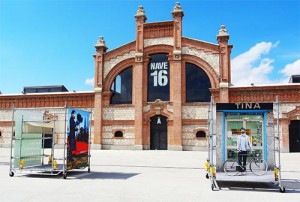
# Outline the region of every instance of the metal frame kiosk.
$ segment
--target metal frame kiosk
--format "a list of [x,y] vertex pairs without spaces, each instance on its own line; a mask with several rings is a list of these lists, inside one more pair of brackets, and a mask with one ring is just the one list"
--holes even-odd
[[[12,119],[10,159],[9,176],[13,177],[15,173],[24,174],[51,175],[57,175],[62,174],[65,180],[67,177],[67,172],[74,169],[85,169],[87,166],[90,173],[90,140],[91,136],[90,129],[90,120],[91,112],[65,107],[63,108],[12,108]],[[77,112],[77,117],[73,119],[76,126],[74,137],[75,139],[71,140],[73,145],[70,147],[70,115],[73,111]],[[82,117],[78,116],[79,113]]]
[[[212,99],[209,110],[209,130],[208,159],[205,164],[207,172],[206,177],[211,179],[211,186],[212,190],[219,190],[220,185],[224,183],[236,183],[240,182],[257,186],[261,183],[269,183],[271,187],[278,185],[280,192],[285,192],[285,188],[281,182],[280,142],[279,121],[279,102],[276,98],[277,122],[277,132],[274,127],[273,103],[218,103],[214,105]],[[246,132],[250,139],[250,141],[254,150],[254,156],[265,160],[268,166],[267,171],[264,175],[258,176],[248,171],[245,175],[228,176],[223,170],[223,163],[228,159],[234,159],[237,157],[236,144],[237,137],[240,132],[241,127],[246,128]]]

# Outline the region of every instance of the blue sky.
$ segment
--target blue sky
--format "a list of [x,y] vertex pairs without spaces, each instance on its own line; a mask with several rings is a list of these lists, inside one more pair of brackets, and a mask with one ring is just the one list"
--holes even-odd
[[[64,85],[70,90],[82,91],[93,90],[93,86],[86,82],[94,77],[94,64],[92,55],[96,52],[94,46],[99,36],[104,36],[107,45],[110,50],[129,42],[135,40],[135,15],[139,5],[144,6],[148,22],[172,20],[171,12],[176,1],[162,0],[158,1],[150,0],[139,1],[134,0],[0,0],[0,92],[5,93],[20,93],[24,86],[57,85]],[[226,1],[209,0],[203,1],[183,0],[179,1],[184,12],[183,23],[183,36],[213,43],[217,43],[216,36],[221,25],[225,25],[230,37],[229,43],[234,45],[231,56],[232,64],[232,82],[236,85],[240,85],[276,83],[285,83],[291,74],[300,74],[300,0],[273,1],[269,0],[261,1],[244,1],[240,0]]]

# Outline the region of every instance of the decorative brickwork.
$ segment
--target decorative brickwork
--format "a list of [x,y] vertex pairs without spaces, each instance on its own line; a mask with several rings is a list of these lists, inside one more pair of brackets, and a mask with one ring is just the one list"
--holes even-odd
[[148,39],[145,39],[144,42],[144,47],[147,47],[156,45],[160,45],[165,44],[163,45],[168,45],[172,46],[173,44],[173,38],[169,37],[167,37],[165,38]]
[[217,75],[218,73],[219,75],[219,54],[215,53],[214,54],[210,52],[205,52],[205,51],[194,48],[187,47],[183,47],[182,50],[182,54],[190,55],[198,57],[205,61],[213,68]]
[[171,37],[173,36],[173,21],[166,21],[168,22],[150,23],[145,23],[144,26],[144,38],[147,39],[154,38]]
[[134,116],[135,112],[133,107],[119,107],[117,108],[103,108],[103,120],[134,120]]
[[67,103],[67,106],[72,107],[93,107],[94,105],[94,94],[93,92],[89,92],[79,93],[73,92],[75,93],[53,93],[45,94],[47,93],[39,94],[35,94],[13,95],[0,95],[0,108],[13,108],[11,107],[20,108],[27,108],[50,107],[64,107]]
[[135,51],[132,51],[128,52],[120,56],[118,56],[115,58],[108,60],[110,61],[105,61],[104,66],[104,73],[103,77],[106,78],[106,77],[111,70],[113,68],[119,63],[122,61],[123,61],[130,58],[134,58],[135,56]]
[[183,106],[182,115],[182,119],[207,119],[208,117],[208,107],[210,106],[206,105],[208,106]]

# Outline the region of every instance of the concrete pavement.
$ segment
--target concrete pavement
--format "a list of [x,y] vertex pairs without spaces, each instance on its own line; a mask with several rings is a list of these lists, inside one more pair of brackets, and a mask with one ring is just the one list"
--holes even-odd
[[92,201],[99,201],[108,202],[112,201],[139,202],[147,201],[178,202],[209,201],[256,201],[284,201],[295,202],[300,200],[300,153],[283,153],[281,156],[283,170],[282,175],[283,182],[287,187],[286,193],[281,193],[277,190],[269,189],[250,189],[228,188],[224,187],[221,191],[212,191],[210,187],[210,181],[205,178],[204,162],[207,157],[207,152],[200,152],[156,151],[124,151],[92,150],[91,167],[91,173],[87,173],[87,170],[70,172],[66,180],[62,179],[61,176],[48,176],[16,175],[12,178],[8,176],[9,168],[9,149],[0,148],[0,202],[6,202],[33,201],[46,202],[62,201],[66,202],[70,201],[74,202],[81,201],[87,202]]

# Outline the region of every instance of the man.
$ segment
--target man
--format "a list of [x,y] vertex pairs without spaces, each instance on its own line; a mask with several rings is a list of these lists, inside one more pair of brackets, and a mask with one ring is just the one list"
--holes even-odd
[[71,128],[69,128],[70,130],[68,138],[69,142],[69,157],[70,161],[73,161],[72,155],[72,151],[76,150],[75,149],[75,132],[77,129],[76,123],[75,120],[75,110],[72,110],[71,115],[69,122],[69,126]]
[[[250,142],[248,135],[246,135],[245,130],[246,132],[245,128],[241,128],[240,132],[242,133],[237,137],[237,144],[238,160],[238,164],[241,166],[245,167],[246,166],[246,162],[248,150],[253,151],[252,146]],[[244,170],[246,168],[242,169]]]

